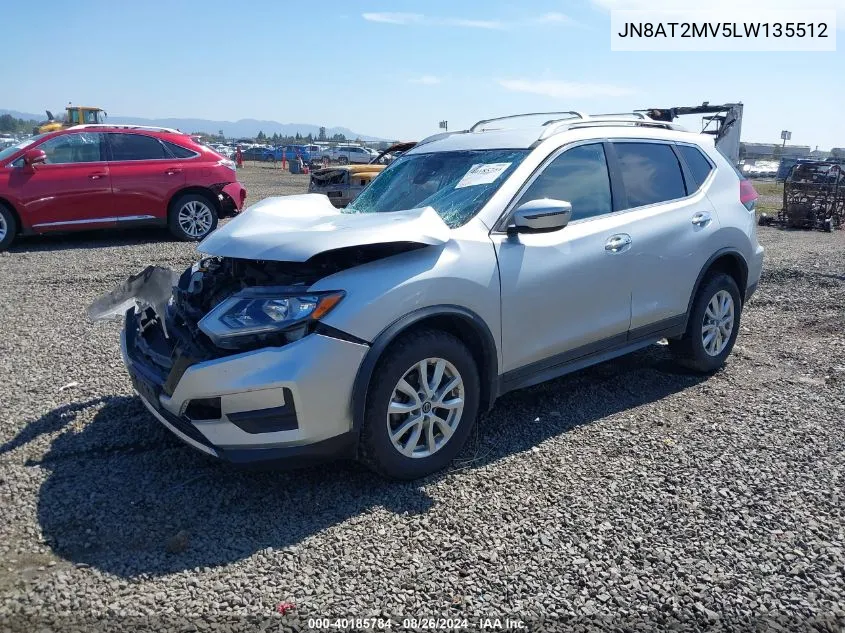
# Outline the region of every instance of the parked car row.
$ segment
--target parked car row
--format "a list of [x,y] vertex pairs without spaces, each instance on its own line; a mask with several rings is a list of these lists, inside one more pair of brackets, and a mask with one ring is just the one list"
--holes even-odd
[[[326,161],[343,165],[348,164],[367,164],[374,161],[381,154],[377,150],[352,144],[329,146],[325,146],[314,144],[290,144],[273,147],[266,147],[258,146],[242,149],[243,160],[266,161],[281,161],[283,158],[288,161],[300,158],[307,164],[314,164]],[[393,156],[388,156],[383,162],[388,162]]]

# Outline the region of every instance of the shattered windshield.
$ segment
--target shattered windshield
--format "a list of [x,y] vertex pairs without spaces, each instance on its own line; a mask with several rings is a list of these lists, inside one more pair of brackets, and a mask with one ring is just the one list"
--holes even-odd
[[450,228],[456,228],[464,224],[475,215],[526,156],[530,150],[498,149],[494,150],[470,150],[408,155],[400,157],[381,173],[343,212],[350,213],[372,213],[405,210],[432,206]]

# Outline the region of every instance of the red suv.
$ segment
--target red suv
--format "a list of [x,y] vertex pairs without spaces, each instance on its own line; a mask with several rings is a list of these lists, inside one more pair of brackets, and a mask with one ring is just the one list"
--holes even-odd
[[157,224],[167,225],[175,236],[184,240],[199,241],[216,228],[219,216],[240,212],[246,197],[246,190],[237,179],[235,164],[177,130],[136,126],[82,125],[37,136],[0,151],[0,251],[7,248],[18,233],[38,233]]

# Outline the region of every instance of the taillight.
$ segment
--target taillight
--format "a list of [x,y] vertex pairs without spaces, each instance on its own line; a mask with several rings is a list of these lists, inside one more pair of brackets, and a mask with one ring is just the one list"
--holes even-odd
[[756,200],[760,197],[749,180],[740,180],[740,201],[751,213],[756,209]]

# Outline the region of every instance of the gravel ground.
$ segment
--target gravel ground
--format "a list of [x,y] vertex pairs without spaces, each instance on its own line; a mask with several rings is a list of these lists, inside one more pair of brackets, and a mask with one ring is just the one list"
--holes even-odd
[[[739,342],[725,369],[706,380],[677,371],[662,345],[501,399],[451,471],[415,484],[386,483],[351,463],[285,473],[240,471],[202,458],[161,428],[133,395],[118,355],[118,324],[89,324],[83,311],[93,299],[150,262],[182,269],[196,258],[192,246],[171,241],[160,231],[27,239],[0,258],[0,498],[5,518],[0,524],[0,629],[18,631],[121,627],[177,629],[181,615],[200,627],[255,630],[282,623],[306,627],[308,617],[392,617],[400,626],[405,618],[450,616],[477,630],[485,617],[519,619],[532,629],[578,625],[632,630],[779,627],[791,630],[840,630],[845,622],[845,438],[845,235],[760,229],[767,256],[761,287],[744,314]],[[252,166],[242,172],[252,201],[273,193],[301,192],[307,179]],[[283,601],[296,606],[285,617],[274,612]]]

